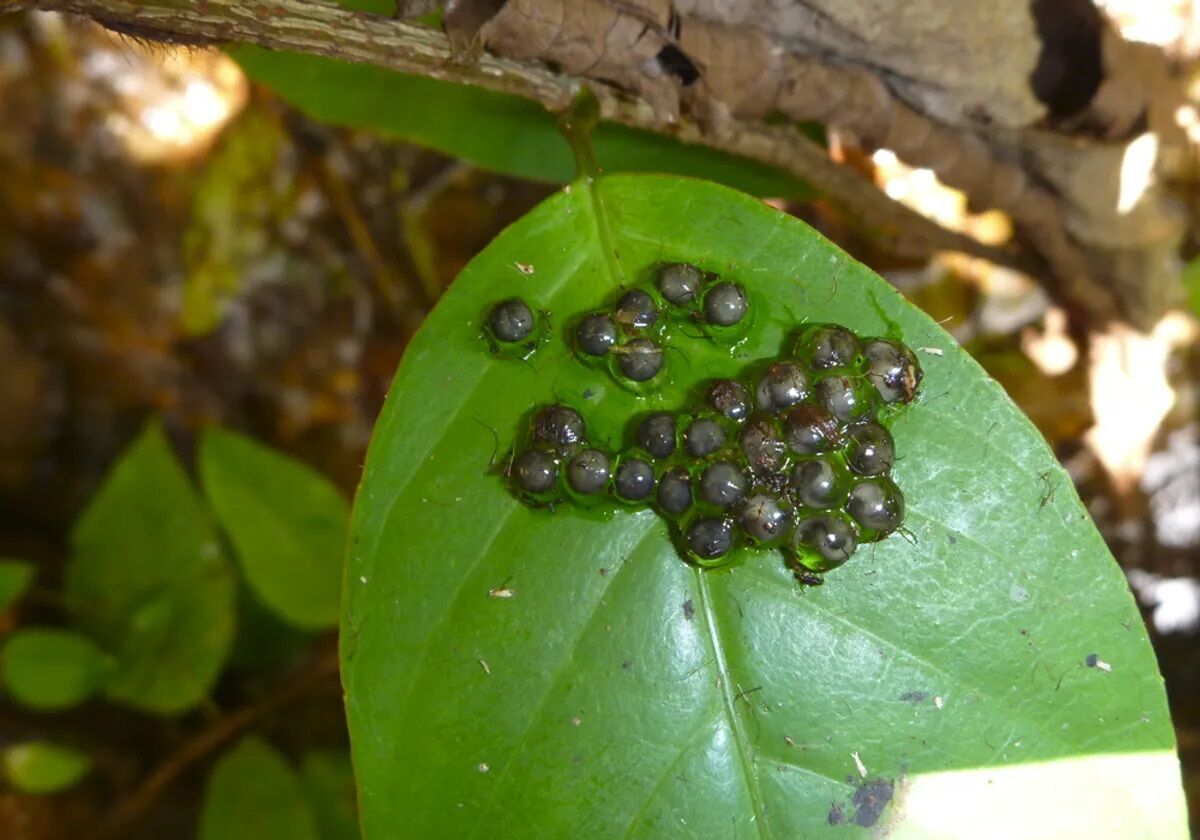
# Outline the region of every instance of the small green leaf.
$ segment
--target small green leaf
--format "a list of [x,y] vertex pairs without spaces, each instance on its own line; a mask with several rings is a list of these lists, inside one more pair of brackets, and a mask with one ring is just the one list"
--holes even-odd
[[321,840],[359,840],[360,834],[357,816],[356,792],[352,767],[349,753],[344,750],[313,750],[305,754],[301,764],[302,778],[315,814]]
[[[250,77],[266,85],[307,114],[319,120],[377,132],[432,148],[491,170],[531,180],[564,183],[575,177],[575,163],[570,146],[558,132],[555,116],[530,100],[473,87],[320,57],[241,46],[230,51]],[[759,195],[789,197],[811,194],[810,188],[792,174],[700,145],[687,144],[666,136],[607,123],[601,124],[591,138],[600,168],[607,172],[628,171],[661,172],[709,178]]]
[[23,561],[13,560],[0,560],[0,613],[2,613],[26,592],[32,582],[35,570],[32,564]]
[[1183,271],[1182,277],[1187,297],[1193,313],[1200,317],[1200,258],[1193,260],[1186,265]]
[[15,789],[32,794],[50,794],[62,791],[74,784],[86,774],[92,765],[86,754],[65,746],[39,741],[29,741],[5,748],[0,756],[0,765],[7,780]]
[[199,840],[273,840],[279,838],[289,840],[317,840],[316,823],[299,777],[281,754],[260,739],[251,737],[243,740],[217,762],[207,785],[198,834]]
[[232,541],[245,578],[263,603],[293,625],[313,629],[336,626],[350,504],[332,483],[302,463],[232,432],[211,428],[206,431],[200,446],[199,469],[205,493]]
[[234,629],[234,577],[207,512],[169,446],[160,424],[152,421],[118,461],[76,524],[72,537],[74,555],[66,571],[65,592],[72,601],[81,605],[76,621],[118,659],[116,670],[104,686],[107,694],[115,700],[152,712],[173,714],[190,707],[206,696],[228,656]]
[[239,582],[237,600],[237,633],[228,665],[261,677],[279,673],[292,663],[311,641],[313,633],[296,627],[281,620],[276,613],[265,606],[244,580]]
[[48,711],[68,708],[86,700],[100,687],[111,667],[110,658],[87,637],[72,631],[47,628],[30,628],[17,631],[7,638],[0,654],[0,666],[6,687],[15,700],[29,707]]
[[[865,838],[886,828],[889,837],[1186,837],[1185,809],[1162,678],[1127,582],[1049,447],[993,380],[931,318],[909,305],[887,283],[799,221],[744,195],[694,179],[621,175],[574,182],[506,230],[462,271],[408,347],[374,434],[355,505],[340,640],[347,709],[365,837],[523,837],[618,837]],[[777,553],[750,551],[727,569],[703,570],[682,561],[664,521],[651,510],[621,509],[607,517],[565,503],[552,511],[523,506],[488,467],[495,452],[504,453],[533,406],[563,400],[584,414],[590,438],[621,448],[633,415],[691,405],[708,381],[791,351],[790,335],[805,321],[841,323],[864,337],[897,330],[926,369],[922,394],[890,421],[898,457],[893,474],[906,496],[906,533],[864,547],[820,587],[800,588]],[[664,261],[685,261],[745,285],[757,315],[736,347],[676,333],[669,337],[667,371],[657,392],[639,396],[578,360],[563,340],[577,314],[613,305],[622,289],[648,282]],[[489,353],[479,328],[490,303],[516,296],[544,314],[556,338],[524,363]]]

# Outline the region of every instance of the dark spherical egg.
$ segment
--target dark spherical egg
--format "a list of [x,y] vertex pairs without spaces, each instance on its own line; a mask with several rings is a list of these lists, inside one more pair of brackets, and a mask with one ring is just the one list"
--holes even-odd
[[814,454],[828,450],[840,441],[839,425],[836,419],[821,406],[805,404],[797,406],[787,413],[784,423],[784,432],[787,445],[794,451],[800,454]]
[[696,458],[702,458],[715,452],[725,446],[726,438],[724,428],[714,419],[706,417],[700,417],[693,420],[683,434],[684,446],[688,454]]
[[650,327],[658,320],[659,314],[654,299],[645,291],[638,289],[633,289],[622,295],[616,306],[616,319],[628,328],[644,329]]
[[796,464],[792,471],[790,483],[798,499],[804,506],[817,510],[827,510],[839,502],[844,494],[845,482],[831,461],[825,458],[811,458]]
[[653,378],[662,370],[664,359],[663,349],[651,339],[637,338],[618,348],[619,358],[618,364],[621,371],[626,377],[635,382],[644,382]]
[[591,356],[605,356],[616,343],[618,336],[616,324],[610,316],[604,313],[590,313],[582,318],[576,330],[576,341],[581,351]]
[[658,272],[657,279],[658,290],[667,301],[677,306],[686,306],[692,303],[698,292],[703,279],[702,272],[694,265],[676,263],[663,266]]
[[705,517],[694,520],[688,528],[686,534],[687,548],[696,556],[705,560],[717,559],[728,553],[733,546],[733,528],[729,518]]
[[730,379],[719,379],[712,382],[709,387],[707,394],[707,401],[710,406],[728,418],[739,422],[747,417],[750,409],[750,396],[745,386],[736,380]]
[[[853,527],[839,517],[828,515],[818,515],[799,521],[794,534],[794,545],[802,563],[812,566],[814,571],[823,571],[842,565],[853,555],[857,548],[857,536]],[[816,558],[807,555],[803,549],[815,553]]]
[[867,377],[884,402],[890,404],[909,402],[915,397],[923,376],[923,371],[914,353],[904,344],[888,339],[877,338],[869,340],[864,344],[863,353],[867,363]]
[[749,304],[745,289],[738,284],[730,282],[721,282],[711,287],[704,296],[703,304],[704,316],[707,323],[714,326],[727,327],[737,324],[746,315]]
[[671,414],[664,412],[658,412],[647,416],[639,423],[636,433],[636,440],[639,447],[656,459],[668,458],[675,451],[676,445],[676,420]]
[[894,464],[894,444],[890,433],[876,422],[868,420],[861,420],[847,427],[845,435],[845,453],[847,463],[854,472],[866,476],[875,476],[888,472]]
[[740,435],[740,447],[754,473],[772,473],[782,469],[786,460],[786,447],[773,419],[767,415],[755,415],[743,426]]
[[488,323],[491,331],[497,340],[509,343],[522,341],[532,333],[534,326],[534,316],[528,305],[519,298],[514,298],[497,303],[491,311]]
[[754,494],[747,498],[742,504],[738,512],[738,522],[744,532],[759,544],[770,545],[776,543],[785,536],[791,522],[791,514],[778,498],[765,494]]
[[706,468],[700,476],[700,497],[706,503],[723,509],[731,507],[743,499],[749,486],[749,480],[743,471],[737,466],[727,461],[717,461]]
[[627,501],[641,501],[647,499],[654,490],[655,482],[655,476],[654,471],[650,464],[638,458],[623,458],[619,464],[614,476],[614,488],[618,496]]
[[820,324],[807,328],[796,345],[796,355],[802,358],[815,370],[825,370],[850,367],[855,363],[861,351],[860,342],[853,332],[839,325],[829,324]]
[[895,531],[902,523],[904,515],[904,498],[898,487],[891,481],[885,478],[864,480],[851,490],[846,508],[851,517],[855,520],[865,533],[873,535],[875,540],[881,539]]
[[690,474],[684,469],[677,467],[666,471],[660,479],[658,484],[657,501],[659,506],[668,513],[678,515],[687,511],[692,505],[692,491]]
[[560,404],[544,406],[538,411],[533,420],[533,436],[537,442],[560,449],[579,445],[586,441],[586,426],[581,415],[570,407]]
[[568,482],[573,490],[582,495],[593,495],[604,490],[607,486],[610,475],[610,460],[606,454],[596,449],[588,449],[579,453],[569,462],[567,474]]
[[532,494],[545,494],[555,487],[558,475],[558,464],[549,454],[534,450],[528,450],[517,455],[512,462],[510,473],[520,489]]
[[798,363],[787,361],[774,362],[767,367],[756,390],[756,397],[759,408],[766,410],[777,410],[786,408],[800,402],[808,395],[810,387],[808,376]]

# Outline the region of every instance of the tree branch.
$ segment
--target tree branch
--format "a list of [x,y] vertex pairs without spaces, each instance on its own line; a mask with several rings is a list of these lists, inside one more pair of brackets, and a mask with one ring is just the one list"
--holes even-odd
[[[351,11],[326,0],[51,0],[0,0],[0,12],[27,9],[65,12],[88,17],[146,37],[190,43],[237,42],[322,56],[484,88],[533,100],[552,112],[562,111],[585,84],[598,96],[601,119],[650,132],[669,134],[686,143],[699,144],[792,172],[851,211],[881,240],[900,251],[920,249],[956,251],[1040,276],[1053,296],[1077,311],[1086,307],[1064,277],[1057,277],[1044,258],[1016,246],[997,248],[945,228],[889,198],[866,179],[830,160],[825,150],[792,128],[768,126],[758,121],[732,122],[718,130],[695,120],[659,114],[649,103],[599,81],[557,73],[537,61],[516,61],[486,54],[471,62],[457,60],[444,33],[392,19]],[[1091,313],[1091,320],[1105,319],[1109,313]]]

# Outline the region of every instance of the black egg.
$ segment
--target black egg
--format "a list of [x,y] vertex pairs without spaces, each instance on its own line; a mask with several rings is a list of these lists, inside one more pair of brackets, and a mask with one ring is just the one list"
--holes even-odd
[[658,505],[666,512],[677,515],[686,512],[692,505],[692,492],[690,474],[685,470],[679,467],[668,470],[659,480],[657,496]]
[[533,422],[533,433],[535,441],[557,448],[571,447],[585,442],[586,427],[583,419],[577,411],[565,405],[557,404],[543,407],[535,416]]
[[840,518],[824,515],[819,515],[799,522],[795,534],[796,544],[816,552],[820,558],[816,571],[823,571],[841,565],[853,555],[857,547],[857,538],[853,527]]
[[917,358],[907,346],[889,339],[871,339],[864,344],[863,353],[867,361],[867,377],[884,402],[890,404],[910,402],[916,395],[923,373]]
[[747,417],[750,409],[750,396],[745,386],[736,380],[728,379],[720,379],[712,382],[707,393],[707,401],[710,406],[731,420],[740,421]]
[[582,495],[591,495],[603,491],[607,486],[610,474],[610,460],[603,452],[593,449],[588,449],[580,453],[569,462],[567,476],[571,488]]
[[618,466],[614,478],[614,485],[617,495],[628,501],[641,501],[649,497],[654,488],[655,482],[654,470],[647,462],[637,458],[624,458]]
[[576,330],[576,340],[580,349],[585,353],[592,356],[602,356],[609,352],[617,340],[617,326],[611,317],[604,313],[590,313],[582,318]]
[[737,324],[746,314],[748,307],[748,301],[745,290],[740,285],[729,282],[723,282],[715,285],[705,294],[703,304],[704,316],[707,323],[716,326],[727,327]]
[[534,328],[534,316],[528,305],[522,300],[518,298],[513,298],[499,303],[492,309],[489,320],[489,325],[492,333],[500,341],[511,343],[521,341],[528,337]]
[[756,390],[756,397],[759,407],[765,410],[776,410],[786,408],[803,400],[809,394],[809,380],[802,367],[794,362],[783,361],[771,364],[765,371]]
[[733,545],[733,531],[731,522],[726,518],[699,518],[688,527],[686,535],[687,547],[695,555],[704,559],[716,559],[728,553]]
[[777,430],[775,423],[767,416],[758,415],[750,419],[742,429],[740,436],[740,446],[754,473],[772,473],[782,469],[786,456],[785,445]]
[[676,450],[676,421],[670,413],[658,412],[647,416],[639,423],[636,433],[637,445],[654,458],[660,459],[668,457]]
[[784,423],[784,435],[788,446],[794,451],[800,454],[813,454],[830,449],[840,438],[838,421],[820,406],[804,404],[796,407],[787,413]]
[[533,494],[543,494],[554,488],[558,474],[558,466],[554,459],[548,454],[534,450],[529,450],[518,455],[513,461],[510,472],[520,489]]
[[734,464],[724,461],[719,461],[707,467],[703,472],[700,479],[700,498],[707,503],[720,508],[729,508],[743,499],[750,483],[745,474]]
[[796,353],[807,361],[813,369],[822,370],[851,366],[857,358],[861,350],[860,342],[850,330],[838,325],[824,324],[811,327],[805,331],[796,348]]
[[829,413],[842,422],[848,422],[871,409],[869,389],[856,387],[854,378],[842,376],[830,376],[817,383],[816,388],[817,397],[821,404]]
[[658,272],[657,281],[657,286],[660,292],[667,301],[678,306],[687,306],[694,300],[703,279],[701,271],[697,267],[687,264],[671,264],[662,267]]
[[659,314],[654,300],[646,291],[635,289],[626,292],[618,301],[616,309],[617,320],[628,327],[643,329],[652,325],[657,321]]
[[664,358],[662,349],[654,341],[644,338],[637,338],[618,348],[620,370],[626,377],[636,382],[643,382],[651,379],[662,370]]
[[738,513],[738,521],[744,532],[757,542],[765,544],[774,543],[784,536],[791,522],[791,515],[780,503],[777,499],[765,494],[755,494],[746,499]]
[[725,432],[721,425],[714,419],[701,417],[693,420],[683,434],[684,446],[689,455],[696,458],[704,457],[720,449],[726,442]]
[[820,458],[799,462],[793,469],[790,479],[790,483],[799,501],[806,507],[818,510],[827,510],[840,500],[844,490],[844,483],[839,476],[837,471],[830,461]]
[[867,532],[874,532],[879,539],[895,531],[903,521],[904,511],[904,497],[894,483],[885,478],[864,480],[851,490],[847,504],[847,510],[851,517]]
[[874,421],[864,420],[853,424],[846,429],[845,440],[845,453],[847,463],[853,471],[861,475],[874,476],[888,472],[894,464],[894,444],[890,433]]

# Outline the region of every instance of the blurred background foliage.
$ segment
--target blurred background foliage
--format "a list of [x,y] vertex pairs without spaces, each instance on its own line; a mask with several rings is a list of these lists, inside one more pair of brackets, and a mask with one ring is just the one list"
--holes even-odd
[[[0,669],[0,836],[14,839],[92,836],[229,838],[263,836],[262,825],[288,825],[294,838],[355,837],[353,796],[334,650],[341,540],[370,432],[403,348],[448,283],[494,235],[556,187],[493,174],[399,140],[318,122],[253,82],[225,54],[141,45],[54,15],[0,17]],[[1147,358],[1166,357],[1166,381],[1138,383],[1137,357],[1089,370],[1081,340],[1027,277],[958,256],[889,254],[853,219],[792,181],[770,193],[770,173],[759,170],[749,184],[878,271],[945,326],[1000,381],[1052,443],[1130,578],[1151,626],[1173,706],[1193,811],[1200,805],[1200,477],[1200,351],[1172,334],[1150,335],[1130,345]],[[967,214],[963,197],[882,152],[868,158],[843,149],[842,156],[897,197],[946,224],[996,242],[1008,235],[1002,216]],[[1142,398],[1131,382],[1172,400],[1162,427],[1144,429],[1119,406]],[[462,153],[491,166],[504,137],[481,132]],[[547,147],[567,162],[569,147],[543,130],[522,155]],[[258,76],[276,72],[246,52],[239,56]],[[412,140],[441,143],[410,126],[392,128]],[[1186,273],[1193,300],[1200,296],[1200,269]],[[1114,467],[1113,449],[1134,453]],[[294,561],[278,575],[282,551]]]

